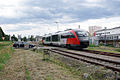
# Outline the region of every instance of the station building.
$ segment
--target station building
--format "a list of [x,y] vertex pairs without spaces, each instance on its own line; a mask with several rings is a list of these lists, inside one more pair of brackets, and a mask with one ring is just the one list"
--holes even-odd
[[104,29],[96,31],[95,34],[96,40],[96,44],[100,44],[101,43],[102,44],[111,45],[115,47],[120,47],[120,27],[117,27],[109,29]]

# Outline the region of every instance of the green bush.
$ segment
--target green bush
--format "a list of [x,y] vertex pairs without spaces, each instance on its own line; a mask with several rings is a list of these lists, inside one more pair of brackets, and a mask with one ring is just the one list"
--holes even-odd
[[116,51],[120,52],[120,49],[116,49]]
[[100,47],[93,44],[90,44],[89,47]]
[[104,46],[104,44],[102,43],[100,43],[99,46]]
[[106,44],[106,46],[111,47],[115,47],[111,44]]

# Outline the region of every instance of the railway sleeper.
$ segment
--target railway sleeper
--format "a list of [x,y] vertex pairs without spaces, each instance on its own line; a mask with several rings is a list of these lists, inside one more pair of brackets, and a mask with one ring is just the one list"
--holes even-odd
[[81,61],[93,64],[98,65],[105,67],[114,71],[120,72],[120,68],[111,66],[112,65],[108,65],[102,64],[98,62],[92,61],[85,59],[80,58],[79,56],[68,54],[62,53],[64,52],[59,52],[54,50],[50,50],[55,53],[56,53],[69,57],[79,60],[81,60]]
[[93,62],[99,62],[99,63],[111,66],[118,68],[120,68],[120,65],[118,65],[114,63],[115,64],[112,63],[99,60],[93,59],[82,57],[79,58],[83,59]]

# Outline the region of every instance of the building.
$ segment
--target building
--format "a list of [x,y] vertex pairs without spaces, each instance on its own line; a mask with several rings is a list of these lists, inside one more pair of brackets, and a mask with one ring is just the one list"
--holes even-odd
[[21,35],[18,35],[18,41],[21,41]]
[[95,31],[102,30],[102,27],[98,26],[89,26],[89,30],[90,38],[90,44],[96,44],[96,42]]
[[104,29],[96,31],[95,33],[96,35],[95,34],[97,42],[100,44],[101,42],[101,44],[110,45],[116,47],[120,47],[120,27],[117,27],[109,29]]
[[102,29],[102,27],[98,26],[89,26],[89,30],[90,36],[94,36],[94,32]]
[[35,38],[36,42],[38,42],[42,40],[42,36],[36,36]]

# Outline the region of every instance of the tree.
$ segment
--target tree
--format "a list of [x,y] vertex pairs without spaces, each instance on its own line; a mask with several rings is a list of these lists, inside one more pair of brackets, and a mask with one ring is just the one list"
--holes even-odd
[[5,35],[5,41],[9,41],[10,37],[10,35]]
[[35,41],[35,39],[33,35],[30,35],[32,36],[28,39],[31,41]]
[[25,35],[22,40],[26,42],[27,41],[27,37]]
[[0,28],[0,41],[3,41],[2,37],[5,37],[5,33],[3,31],[1,27]]
[[12,41],[18,41],[18,40],[17,36],[16,38],[14,34],[11,38]]

